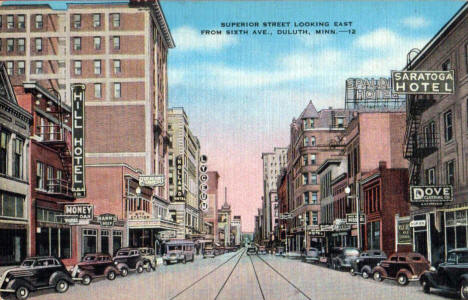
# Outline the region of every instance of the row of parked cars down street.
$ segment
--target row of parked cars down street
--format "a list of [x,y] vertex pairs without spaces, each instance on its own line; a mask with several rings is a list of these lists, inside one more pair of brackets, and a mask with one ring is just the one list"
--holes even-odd
[[204,247],[203,254],[203,258],[213,258],[219,255],[220,255],[231,252],[235,252],[240,248],[236,247],[225,247],[208,245]]
[[[129,272],[141,273],[145,271],[150,272],[156,269],[157,263],[155,252],[153,248],[133,248],[127,247],[119,249],[113,257],[105,253],[90,253],[85,255],[80,262],[73,266],[67,268],[60,259],[52,256],[45,256],[31,257],[24,260],[18,267],[14,267],[5,271],[0,277],[0,292],[2,298],[6,298],[11,295],[15,295],[17,299],[22,300],[27,299],[31,292],[44,289],[54,289],[59,293],[65,293],[74,282],[79,282],[84,285],[89,285],[94,279],[103,277],[113,281],[117,276],[126,277]],[[194,245],[192,241],[177,240],[166,243],[166,254],[162,259],[168,264],[174,262],[185,261],[193,261],[195,256]]]

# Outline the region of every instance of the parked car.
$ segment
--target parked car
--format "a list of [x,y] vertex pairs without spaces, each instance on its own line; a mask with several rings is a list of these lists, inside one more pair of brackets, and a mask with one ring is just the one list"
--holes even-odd
[[381,261],[372,271],[374,280],[379,281],[386,279],[396,280],[401,286],[407,285],[411,281],[415,281],[419,280],[421,274],[425,271],[429,270],[430,265],[424,256],[418,253],[410,252],[405,253],[394,253],[386,260]]
[[387,259],[387,255],[383,251],[377,250],[369,250],[361,253],[356,259],[351,261],[351,267],[350,271],[351,275],[361,274],[363,278],[368,279],[372,274],[372,269],[377,266],[377,264],[386,259]]
[[349,269],[351,268],[351,261],[355,259],[359,256],[360,252],[357,248],[349,247],[340,248],[342,247],[338,248],[333,248],[330,254],[330,256],[328,262],[329,267],[330,267],[336,270]]
[[204,258],[209,257],[214,258],[217,254],[217,253],[216,249],[211,246],[207,246],[204,248],[203,257]]
[[123,277],[127,276],[129,271],[140,273],[142,273],[145,265],[144,260],[140,252],[137,248],[132,248],[126,247],[128,248],[123,248],[119,249],[113,259],[115,265],[119,271],[121,276]]
[[281,247],[277,247],[275,251],[275,255],[278,256],[279,256],[283,255],[285,251],[284,247],[280,246]]
[[431,288],[437,289],[452,293],[453,292],[458,292],[461,299],[468,299],[468,248],[451,249],[448,253],[446,262],[439,264],[437,268],[431,267],[429,271],[424,271],[420,278],[420,283],[425,293],[430,293]]
[[107,254],[97,253],[93,253],[91,254],[86,254],[83,258],[81,262],[75,265],[71,271],[71,275],[73,279],[80,282],[85,285],[89,285],[94,278],[105,277],[110,280],[114,280],[116,276],[120,273],[113,261],[111,256]]
[[153,248],[147,247],[143,247],[138,249],[140,252],[144,261],[144,268],[145,268],[147,272],[149,272],[156,269],[157,265],[155,250]]
[[259,246],[258,249],[257,254],[259,255],[263,255],[267,254],[267,251],[265,246]]
[[253,246],[251,246],[247,248],[247,255],[256,255],[257,253],[257,248]]
[[69,286],[74,284],[73,280],[69,273],[60,259],[48,256],[50,257],[32,257],[24,260],[19,267],[13,268],[8,270],[3,273],[0,279],[0,291],[4,297],[9,294],[15,294],[16,298],[20,300],[27,299],[31,292],[42,289],[49,289],[53,288],[60,293],[64,293],[68,290]]
[[194,242],[189,240],[172,240],[166,244],[166,253],[163,257],[164,263],[168,265],[172,263],[176,263],[181,262],[185,263],[188,261],[194,262],[195,253]]
[[313,263],[317,264],[319,262],[320,256],[320,251],[316,248],[309,248],[304,254],[302,258],[303,261],[309,263]]

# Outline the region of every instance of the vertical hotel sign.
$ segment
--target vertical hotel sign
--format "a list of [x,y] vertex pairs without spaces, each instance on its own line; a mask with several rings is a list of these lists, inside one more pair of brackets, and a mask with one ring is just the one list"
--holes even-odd
[[180,155],[176,157],[176,194],[174,198],[175,201],[185,201],[185,194],[183,188],[183,159],[182,155]]
[[84,104],[85,98],[85,84],[76,84],[71,86],[72,94],[72,189],[73,193],[76,198],[82,198],[86,196],[85,181],[85,157],[84,142],[85,112]]

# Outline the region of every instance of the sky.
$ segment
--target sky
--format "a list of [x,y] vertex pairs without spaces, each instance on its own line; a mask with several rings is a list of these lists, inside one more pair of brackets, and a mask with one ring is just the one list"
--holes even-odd
[[[221,177],[219,189],[219,207],[224,201],[224,187],[227,186],[227,197],[234,214],[242,216],[243,231],[254,231],[254,216],[261,205],[263,190],[261,153],[273,151],[273,147],[286,147],[289,142],[289,126],[293,117],[298,117],[311,99],[318,110],[329,107],[344,108],[344,90],[346,78],[367,78],[390,77],[390,70],[400,70],[405,66],[407,52],[413,48],[422,48],[457,11],[465,3],[461,1],[255,1],[187,1],[162,0],[161,4],[176,45],[169,53],[168,62],[169,88],[169,107],[184,107],[189,119],[191,131],[199,138],[203,153],[208,155],[208,170],[218,171]],[[221,28],[222,22],[290,22],[290,28],[255,27],[247,28]],[[278,35],[276,29],[308,29],[312,33],[305,35]],[[294,22],[329,22],[330,27],[293,27]],[[315,29],[355,30],[355,34],[343,33],[324,35],[315,34]],[[249,35],[227,35],[225,29],[249,29]],[[34,3],[47,2],[63,8],[63,1],[35,1],[9,1],[10,2]],[[222,29],[222,35],[202,35],[200,31]],[[252,35],[253,29],[268,29],[269,35]],[[336,29],[333,22],[351,22],[351,26]],[[80,1],[73,2],[103,2],[107,1]]]

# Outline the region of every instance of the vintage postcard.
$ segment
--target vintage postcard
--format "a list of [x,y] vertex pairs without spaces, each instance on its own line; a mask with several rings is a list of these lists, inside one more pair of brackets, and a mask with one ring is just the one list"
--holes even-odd
[[464,1],[400,1],[130,0],[0,0],[0,299],[75,300],[189,299],[230,300],[468,299],[468,3]]

